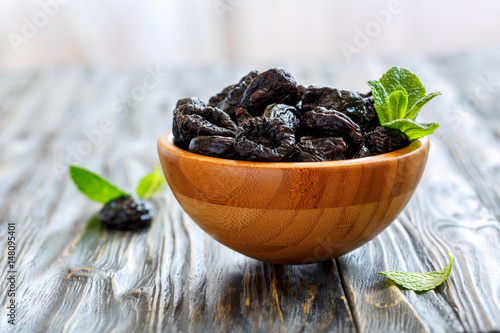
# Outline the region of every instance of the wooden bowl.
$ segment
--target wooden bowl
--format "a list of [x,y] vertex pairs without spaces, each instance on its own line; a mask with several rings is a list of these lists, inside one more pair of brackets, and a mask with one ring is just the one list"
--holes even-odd
[[160,137],[158,143],[159,158],[167,181],[174,195],[186,213],[205,231],[219,242],[236,251],[253,258],[267,262],[283,264],[305,264],[332,259],[351,251],[371,240],[392,223],[405,207],[418,185],[426,164],[429,148],[428,138],[415,141],[406,147],[390,153],[359,159],[327,162],[275,163],[239,161],[208,157],[188,152],[174,145],[172,133],[170,129]]

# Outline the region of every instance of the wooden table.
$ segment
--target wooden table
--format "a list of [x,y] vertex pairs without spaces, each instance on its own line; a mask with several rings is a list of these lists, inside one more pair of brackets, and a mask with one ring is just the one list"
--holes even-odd
[[[0,204],[2,259],[0,332],[147,332],[151,331],[196,332],[210,331],[311,332],[331,331],[348,332],[451,332],[500,331],[500,106],[500,49],[445,57],[423,57],[358,60],[347,67],[346,63],[286,65],[300,82],[367,90],[366,81],[378,77],[392,65],[399,64],[417,73],[430,91],[440,90],[444,94],[424,108],[421,119],[441,123],[441,129],[432,137],[429,161],[419,188],[405,210],[389,228],[368,244],[333,261],[303,266],[281,266],[259,262],[229,250],[209,237],[184,214],[167,188],[155,202],[157,217],[149,229],[138,232],[105,231],[93,217],[100,207],[79,193],[68,177],[67,165],[77,164],[103,174],[125,189],[133,191],[138,181],[157,162],[156,139],[171,126],[172,109],[177,99],[194,95],[206,99],[245,74],[251,67],[145,68],[134,71],[97,68],[52,67],[36,71],[3,70],[0,74]],[[442,268],[448,263],[447,250],[457,257],[449,280],[435,290],[423,293],[399,289],[376,272],[390,269],[423,272]],[[10,273],[15,270],[15,326],[8,324]],[[8,267],[8,225],[15,227],[15,263]]]

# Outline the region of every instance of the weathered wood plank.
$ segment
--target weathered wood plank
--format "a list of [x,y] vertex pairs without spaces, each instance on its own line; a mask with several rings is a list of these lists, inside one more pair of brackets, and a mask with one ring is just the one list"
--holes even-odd
[[[472,55],[464,56],[460,72],[455,69],[459,66],[455,58],[443,59],[434,67],[438,75],[450,77],[455,82],[453,86],[455,94],[451,105],[445,105],[450,109],[459,109],[458,115],[446,113],[440,118],[451,123],[445,135],[451,150],[455,151],[454,156],[466,176],[470,178],[471,182],[484,204],[495,214],[496,218],[500,221],[500,152],[500,112],[497,106],[497,101],[500,96],[500,75],[491,69],[497,67],[500,63],[500,55],[494,54],[496,56],[483,57]],[[468,148],[459,151],[456,146]],[[458,154],[466,150],[466,154]],[[448,86],[448,90],[452,89]]]
[[[495,272],[500,271],[500,223],[499,212],[500,202],[500,182],[488,170],[500,168],[500,140],[495,134],[484,115],[493,120],[496,116],[481,100],[470,87],[466,87],[465,79],[459,80],[451,80],[442,85],[448,90],[455,89],[462,92],[444,101],[444,107],[455,109],[457,104],[463,106],[467,115],[450,120],[448,115],[436,111],[432,113],[436,120],[443,124],[442,132],[438,137],[441,143],[445,146],[451,161],[460,171],[461,175],[475,192],[466,198],[470,202],[475,195],[478,202],[473,204],[473,209],[467,209],[463,199],[451,200],[455,205],[460,205],[460,211],[466,216],[452,215],[456,220],[455,225],[445,225],[441,231],[446,231],[442,236],[452,240],[454,245],[464,256],[459,273],[461,278],[457,281],[457,289],[465,292],[457,294],[457,308],[466,331],[477,331],[500,330],[500,319],[497,315],[500,311],[500,295],[498,291],[500,279]],[[439,77],[445,77],[447,72],[444,67],[438,63],[427,65],[425,74],[433,77],[436,82]],[[460,67],[466,70],[474,68],[474,62],[478,71],[476,57],[464,59]],[[477,106],[462,101],[464,96],[471,97]],[[484,112],[478,111],[478,107],[483,108]],[[452,105],[447,104],[451,99]]]
[[[440,134],[434,136],[427,169],[415,196],[399,219],[374,241],[338,260],[342,276],[352,303],[357,305],[353,309],[360,331],[479,331],[498,330],[500,324],[494,314],[499,312],[497,289],[500,281],[491,273],[498,270],[498,256],[500,245],[498,241],[499,229],[494,216],[482,199],[483,194],[475,191],[478,183],[477,177],[468,177],[460,163],[465,163],[469,168],[478,169],[470,155],[480,161],[485,151],[478,152],[473,146],[465,144],[467,139],[453,123],[449,123],[438,109],[437,100],[429,105],[425,120],[440,122]],[[439,269],[447,264],[446,250],[455,253],[457,260],[450,281],[436,290],[422,294],[399,290],[393,285],[386,285],[384,279],[376,278],[376,272],[389,269],[408,271],[427,271]],[[445,97],[440,98],[442,104],[447,105],[452,98],[447,92],[453,92],[454,86],[446,75],[439,75],[436,66],[426,59],[418,58],[408,60],[407,67],[418,73],[424,83],[429,82],[428,86],[440,91],[446,83]],[[366,295],[366,289],[378,292],[374,301],[371,295]],[[393,64],[385,62],[384,70]],[[495,147],[495,143],[490,142],[487,147]],[[467,127],[466,133],[475,133]],[[494,191],[490,183],[487,189]],[[494,197],[491,202],[500,203]],[[436,85],[438,80],[444,85]],[[456,155],[463,157],[457,161]]]
[[[7,162],[2,177],[13,181],[1,183],[8,199],[2,203],[3,221],[15,221],[19,238],[17,267],[20,274],[18,281],[18,326],[11,327],[2,322],[0,327],[14,331],[146,331],[158,331],[163,329],[188,331],[209,330],[254,331],[281,330],[300,331],[335,330],[350,331],[354,328],[334,262],[302,269],[269,265],[246,258],[223,247],[207,236],[185,216],[168,192],[157,203],[159,216],[150,229],[138,233],[103,231],[91,216],[99,208],[78,193],[62,168],[69,163],[81,164],[109,176],[123,188],[132,190],[134,184],[156,160],[155,142],[159,133],[169,127],[173,106],[179,97],[192,95],[202,90],[193,83],[207,87],[212,75],[204,75],[205,81],[199,82],[199,71],[187,70],[171,76],[183,80],[179,89],[179,80],[165,80],[165,84],[131,109],[125,119],[116,119],[114,132],[91,138],[103,117],[113,116],[111,104],[139,84],[144,73],[123,74],[98,71],[53,69],[37,75],[40,81],[32,90],[26,89],[19,99],[27,103],[16,110],[9,109],[7,123],[10,132],[3,132],[2,144],[6,146],[16,140],[25,143],[25,132],[34,138],[26,150],[4,151],[1,162]],[[77,151],[82,142],[91,143],[88,152]]]
[[[467,77],[487,74],[489,69],[480,64],[498,65],[499,55],[495,52],[434,59],[418,57],[404,59],[402,65],[413,68],[431,90],[442,90],[445,95],[430,103],[423,119],[441,123],[440,134],[433,137],[428,166],[416,195],[396,222],[372,242],[334,261],[309,266],[283,266],[266,264],[247,258],[224,247],[203,233],[182,211],[168,189],[156,202],[157,218],[149,229],[137,233],[104,231],[92,217],[99,207],[81,195],[69,181],[64,167],[70,163],[79,164],[106,175],[121,187],[132,191],[137,181],[157,160],[155,143],[159,134],[171,126],[171,112],[178,98],[196,95],[206,99],[250,70],[242,67],[159,69],[159,84],[127,104],[125,96],[139,91],[149,70],[123,71],[55,67],[35,73],[0,73],[0,215],[2,228],[0,243],[5,248],[4,226],[10,221],[17,222],[18,324],[14,328],[0,319],[0,331],[18,332],[147,331],[289,331],[294,332],[343,331],[500,331],[499,258],[500,249],[499,198],[500,147],[497,124],[499,114],[494,102],[500,95],[496,89],[488,99],[476,100],[479,110],[462,100],[477,87]],[[380,61],[371,59],[345,69],[342,65],[294,65],[292,71],[300,82],[324,84],[363,90],[365,81],[379,75],[399,59]],[[388,269],[427,271],[441,268],[447,263],[446,250],[458,257],[449,281],[434,291],[419,293],[397,289],[376,272]],[[449,112],[436,112],[440,109],[456,110],[461,106],[470,117],[447,119]],[[0,279],[6,279],[6,251],[2,255]],[[112,128],[105,133],[99,125],[103,120],[110,119]],[[4,305],[8,298],[3,292],[0,300]],[[483,144],[469,140],[471,135]]]

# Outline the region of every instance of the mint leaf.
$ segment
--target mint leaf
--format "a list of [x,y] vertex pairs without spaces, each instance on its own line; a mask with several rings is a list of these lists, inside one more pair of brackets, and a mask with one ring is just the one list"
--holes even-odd
[[418,123],[413,120],[407,119],[400,119],[394,120],[383,125],[393,129],[398,129],[407,135],[410,141],[416,140],[433,133],[439,128],[439,125],[435,123]]
[[136,192],[139,197],[146,199],[150,199],[162,190],[165,184],[165,179],[158,165],[155,165],[154,171],[150,173],[141,179],[137,188]]
[[423,97],[416,102],[408,111],[404,118],[415,120],[418,113],[423,106],[424,105],[435,97],[442,94],[440,93],[442,92],[434,92]]
[[393,91],[403,91],[407,94],[406,88],[405,90],[404,87],[400,85],[399,85],[395,87]]
[[381,78],[379,81],[383,85],[385,89],[389,94],[396,90],[396,87],[400,85],[405,89],[408,95],[408,108],[412,108],[415,103],[423,97],[424,97],[426,92],[424,87],[417,76],[409,71],[407,69],[395,66],[387,71]]
[[70,166],[69,171],[72,179],[79,190],[91,199],[104,204],[112,200],[122,196],[127,195],[127,193],[119,189],[108,181],[96,174],[83,168],[74,166]]
[[374,99],[375,107],[379,121],[383,126],[386,122],[390,121],[388,115],[388,96],[386,91],[382,84],[379,81],[373,80],[368,82],[369,87],[370,86],[372,93]]
[[396,271],[388,271],[380,272],[377,274],[385,275],[394,282],[402,287],[416,291],[427,291],[435,288],[443,283],[449,276],[451,272],[455,257],[448,252],[450,259],[448,266],[438,271],[423,273],[411,273]]
[[395,90],[389,95],[388,100],[388,117],[390,121],[404,118],[406,111],[408,103],[408,98],[407,94],[405,90]]
[[415,120],[421,108],[428,102],[435,97],[442,93],[437,92],[425,95],[425,89],[417,76],[406,69],[399,67],[393,67],[386,72],[379,81],[373,80],[368,82],[373,94],[376,113],[381,125],[387,127],[399,130],[409,137],[410,142],[416,140],[433,133],[440,125],[433,123],[417,123]]

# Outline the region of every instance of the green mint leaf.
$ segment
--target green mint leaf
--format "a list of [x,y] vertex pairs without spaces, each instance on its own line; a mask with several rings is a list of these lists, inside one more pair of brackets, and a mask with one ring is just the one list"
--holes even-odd
[[400,119],[394,120],[383,125],[393,129],[397,129],[399,130],[407,135],[410,141],[416,140],[433,133],[439,128],[439,125],[435,123],[418,123],[413,120],[407,119]]
[[403,91],[407,94],[406,88],[405,90],[404,87],[400,85],[399,85],[395,87],[393,91]]
[[399,67],[393,67],[386,72],[379,81],[374,80],[367,82],[371,89],[378,118],[382,126],[400,130],[407,135],[410,141],[416,140],[433,133],[440,125],[433,123],[417,123],[415,120],[421,108],[428,102],[435,97],[442,93],[437,92],[425,95],[425,89],[417,76],[406,69]]
[[70,166],[69,171],[72,179],[79,190],[92,200],[105,204],[112,200],[122,196],[127,195],[127,193],[119,189],[108,181],[96,174],[83,168],[74,166]]
[[405,90],[395,90],[389,95],[388,100],[388,117],[390,121],[404,118],[407,108],[408,102],[408,98],[407,94]]
[[154,171],[150,173],[141,179],[137,188],[136,192],[139,197],[146,199],[150,199],[160,192],[164,187],[165,183],[165,179],[158,165],[155,165]]
[[404,118],[415,120],[420,110],[424,105],[435,97],[441,95],[441,92],[434,92],[423,97],[416,102],[407,112]]
[[384,87],[388,94],[389,94],[396,90],[396,87],[400,85],[405,89],[408,95],[408,109],[412,108],[415,103],[423,97],[424,97],[426,92],[424,87],[417,76],[406,69],[397,66],[390,69],[381,77],[380,82]]
[[388,96],[386,91],[382,84],[379,81],[373,80],[368,82],[369,87],[370,86],[374,100],[376,112],[379,120],[382,125],[390,121],[388,115]]
[[438,271],[423,273],[411,273],[396,271],[389,271],[379,272],[378,274],[384,275],[386,276],[398,285],[410,290],[419,291],[427,291],[435,288],[443,283],[449,276],[451,272],[455,257],[448,252],[450,259],[448,266]]

